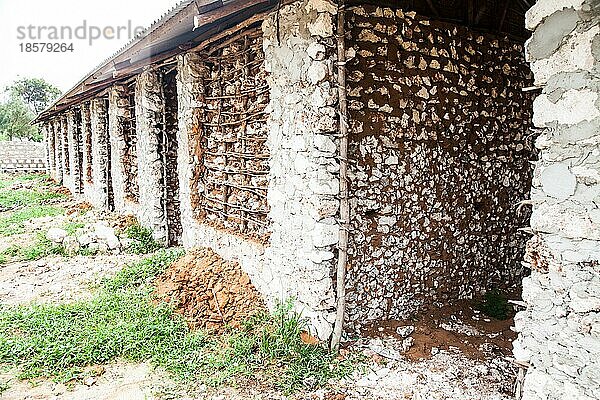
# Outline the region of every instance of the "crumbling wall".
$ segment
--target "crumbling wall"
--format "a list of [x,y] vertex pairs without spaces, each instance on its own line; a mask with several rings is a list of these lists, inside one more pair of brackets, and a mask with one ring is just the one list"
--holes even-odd
[[141,223],[152,230],[156,240],[166,243],[167,239],[167,224],[164,203],[164,168],[163,157],[160,151],[163,126],[164,108],[164,99],[162,92],[161,74],[156,71],[145,71],[137,77],[135,89],[135,101],[136,127],[138,133],[137,144],[138,176],[142,178],[138,181],[139,187],[139,206],[137,216]]
[[115,203],[115,210],[122,212],[133,212],[137,205],[138,191],[137,163],[136,150],[137,135],[131,122],[135,115],[131,115],[131,109],[129,91],[128,87],[124,85],[115,85],[109,91],[109,130],[110,134],[112,179]]
[[516,205],[528,197],[532,172],[530,161],[534,156],[529,132],[532,97],[521,89],[531,85],[530,72],[523,58],[521,45],[509,40],[475,32],[463,27],[431,20],[411,12],[373,6],[349,7],[347,15],[348,69],[347,87],[351,130],[349,152],[350,174],[351,226],[347,288],[348,326],[356,328],[371,320],[406,318],[430,302],[467,298],[492,287],[507,288],[521,281],[522,273],[521,261],[527,237],[517,230],[526,225],[530,214]]
[[600,110],[600,26],[597,2],[577,1],[568,2],[540,1],[526,14],[526,25],[534,34],[525,47],[537,85],[542,89],[535,101],[533,123],[543,131],[535,143],[542,155],[536,165],[531,196],[533,207],[531,227],[535,234],[528,244],[525,262],[531,269],[531,275],[523,280],[523,298],[527,308],[515,316],[515,325],[519,335],[513,350],[515,359],[529,365],[525,378],[523,400],[554,399],[600,399]]
[[44,123],[45,141],[47,152],[47,173],[51,178],[56,179],[56,147],[55,138],[52,121],[47,121]]
[[82,150],[83,154],[82,163],[82,188],[85,199],[89,199],[94,196],[93,165],[92,132],[90,102],[85,102],[81,104],[81,121],[82,143]]
[[79,107],[74,107],[68,111],[66,117],[68,140],[68,154],[70,167],[69,172],[70,178],[67,184],[72,194],[76,196],[82,193],[82,159],[83,155],[82,151],[81,130],[81,113]]
[[[202,246],[211,248],[224,258],[228,260],[238,260],[243,269],[250,274],[255,285],[262,272],[263,265],[264,245],[258,242],[247,240],[238,234],[231,233],[210,225],[202,223],[196,218],[196,214],[192,204],[200,198],[197,192],[198,167],[202,154],[202,148],[197,144],[202,140],[200,128],[204,119],[204,100],[205,90],[204,79],[208,77],[208,70],[204,64],[203,57],[196,53],[191,52],[179,56],[177,70],[178,112],[179,128],[177,133],[178,149],[178,167],[181,219],[183,228],[182,237],[182,244],[186,247]],[[263,286],[260,292],[267,293],[269,287]]]
[[[331,2],[310,0],[282,6],[276,23],[276,12],[271,13],[263,24],[262,46],[264,53],[264,66],[259,49],[261,35],[249,36],[245,44],[238,40],[233,44],[238,49],[247,47],[251,64],[248,68],[256,73],[243,73],[244,51],[229,55],[242,67],[229,81],[224,80],[232,92],[223,95],[248,99],[245,105],[230,100],[228,112],[236,125],[236,129],[224,129],[231,141],[227,152],[252,153],[245,163],[216,160],[224,167],[229,166],[226,174],[208,173],[216,179],[229,179],[233,186],[252,185],[252,191],[240,189],[230,201],[248,200],[243,206],[269,212],[264,218],[259,212],[248,213],[255,222],[266,221],[266,226],[248,221],[243,232],[240,218],[222,219],[220,224],[199,223],[194,210],[202,209],[199,190],[205,173],[199,160],[214,160],[217,156],[203,153],[205,148],[225,149],[217,136],[203,148],[204,132],[216,132],[214,111],[207,114],[207,102],[216,102],[215,65],[206,65],[206,56],[191,53],[180,56],[178,64],[179,120],[179,165],[181,210],[184,229],[183,242],[185,246],[201,245],[210,247],[227,260],[237,260],[271,307],[278,300],[294,297],[296,306],[309,319],[320,338],[327,339],[331,333],[335,309],[332,277],[339,230],[337,221],[339,184],[337,154],[337,91],[334,83],[335,57],[334,17],[338,7]],[[244,110],[249,122],[245,128],[238,122],[244,119]],[[263,197],[265,181],[268,181],[266,203]],[[264,71],[268,88],[264,88]],[[212,125],[202,126],[207,120]],[[264,239],[270,233],[269,243]]]
[[109,173],[108,169],[110,165],[109,154],[108,119],[108,107],[106,99],[102,98],[96,98],[90,101],[90,120],[92,140],[92,184],[89,189],[88,201],[98,208],[110,208],[111,205],[109,185],[110,187]]

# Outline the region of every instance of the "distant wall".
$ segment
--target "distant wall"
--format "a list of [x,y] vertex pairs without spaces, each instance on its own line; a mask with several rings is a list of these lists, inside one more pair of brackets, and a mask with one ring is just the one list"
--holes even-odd
[[41,143],[25,141],[5,141],[0,143],[0,172],[43,172],[46,168],[46,158],[45,143]]

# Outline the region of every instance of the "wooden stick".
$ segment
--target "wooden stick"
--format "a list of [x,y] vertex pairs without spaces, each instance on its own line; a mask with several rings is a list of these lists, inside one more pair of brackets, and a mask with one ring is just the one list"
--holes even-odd
[[225,323],[224,317],[222,312],[218,301],[214,289],[211,288],[211,289],[215,303],[217,307],[218,312],[223,323]]
[[348,164],[347,160],[348,144],[347,101],[346,95],[345,38],[345,7],[344,0],[339,0],[338,7],[337,36],[338,68],[338,83],[340,130],[340,223],[336,280],[337,303],[335,323],[331,343],[331,348],[336,351],[339,347],[343,330],[345,311],[345,292],[346,270],[348,255],[348,230],[350,214],[349,208],[348,179],[347,174]]

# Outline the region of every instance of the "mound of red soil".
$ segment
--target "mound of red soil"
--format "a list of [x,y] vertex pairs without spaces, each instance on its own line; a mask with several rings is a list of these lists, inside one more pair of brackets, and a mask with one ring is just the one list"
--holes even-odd
[[259,293],[251,283],[248,275],[242,271],[238,263],[226,261],[210,249],[200,248],[191,251],[171,265],[155,282],[156,288],[155,292],[160,300],[168,302],[174,305],[176,312],[183,315],[192,329],[204,328],[210,330],[221,330],[227,325],[236,326],[260,310],[264,308],[264,304]]

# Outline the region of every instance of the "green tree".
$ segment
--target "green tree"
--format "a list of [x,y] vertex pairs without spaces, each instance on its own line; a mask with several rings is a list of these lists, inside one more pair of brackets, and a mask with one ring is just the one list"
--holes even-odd
[[10,86],[6,90],[10,93],[10,97],[19,97],[30,109],[36,115],[48,107],[61,93],[59,89],[40,78],[23,78],[16,81]]
[[0,104],[0,139],[6,139],[11,140],[15,138],[24,138],[37,141],[43,140],[37,127],[33,126],[31,122],[34,117],[33,113],[23,102],[20,98],[11,97],[8,101]]

